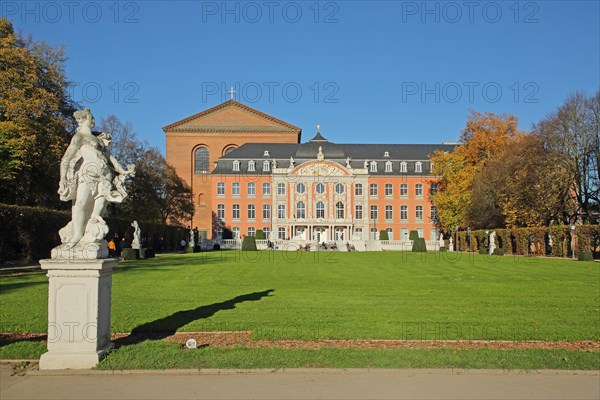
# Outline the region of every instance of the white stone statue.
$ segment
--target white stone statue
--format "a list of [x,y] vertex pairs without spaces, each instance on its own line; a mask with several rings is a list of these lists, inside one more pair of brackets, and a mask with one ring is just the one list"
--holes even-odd
[[273,169],[277,168],[277,162],[274,158],[272,161],[272,169],[275,170]]
[[194,230],[190,228],[189,235],[190,233],[190,238],[188,246],[191,247],[195,247],[195,237]]
[[453,240],[452,235],[449,240],[449,247],[448,251],[453,252],[454,250],[453,244]]
[[291,168],[295,167],[295,161],[293,157],[290,157],[290,167],[293,167]]
[[138,221],[132,221],[134,222],[130,225],[134,228],[133,239],[131,245],[132,250],[133,249],[141,249],[141,231],[137,222]]
[[346,168],[351,168],[351,157],[347,157],[346,162]]
[[107,243],[104,239],[109,230],[103,218],[108,202],[120,203],[127,195],[124,184],[127,176],[134,176],[135,166],[129,164],[125,170],[110,153],[111,135],[103,133],[97,135],[91,132],[96,123],[88,108],[74,112],[74,116],[78,124],[77,130],[61,161],[60,170],[59,194],[62,201],[72,201],[72,220],[59,231],[62,244],[52,250],[52,259],[91,259],[108,257]]
[[490,234],[489,241],[489,254],[493,254],[493,253],[496,248],[495,241],[496,232],[494,231]]
[[323,161],[324,160],[324,156],[323,151],[321,146],[319,146],[317,157],[318,162],[319,161]]
[[439,240],[439,244],[440,246],[444,246],[444,242],[443,233],[440,233]]

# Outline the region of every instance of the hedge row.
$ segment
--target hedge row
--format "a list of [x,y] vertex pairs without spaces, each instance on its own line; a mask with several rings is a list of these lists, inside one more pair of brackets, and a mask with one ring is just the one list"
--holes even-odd
[[[496,231],[496,247],[504,250],[505,254],[528,255],[545,255],[559,257],[572,256],[571,242],[571,230],[569,226],[552,226],[540,228],[491,229],[487,230],[476,230],[470,231],[470,237],[468,231],[458,231],[458,243],[454,246],[461,251],[470,251],[479,252],[481,248],[487,248],[489,232]],[[575,230],[575,257],[581,252],[600,252],[600,225],[576,225]]]
[[[0,262],[17,261],[33,262],[50,256],[51,249],[61,243],[58,231],[70,221],[71,216],[70,212],[52,210],[41,208],[0,204]],[[186,228],[155,223],[138,221],[142,235],[142,245],[160,251],[171,251],[179,249],[179,242],[183,239],[188,240],[188,233]],[[131,245],[133,228],[131,226],[131,221],[108,217],[106,221],[110,230],[106,240],[117,237],[117,246],[124,248]]]

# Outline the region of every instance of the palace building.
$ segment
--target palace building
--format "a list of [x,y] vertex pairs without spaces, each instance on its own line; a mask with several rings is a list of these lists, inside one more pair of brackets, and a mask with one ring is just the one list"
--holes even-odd
[[301,129],[232,100],[164,127],[167,139],[167,160],[192,188],[197,210],[191,224],[198,227],[201,237],[208,239],[220,238],[226,228],[236,237],[255,234],[260,228],[270,240],[285,239],[322,241],[376,240],[381,230],[386,230],[390,240],[408,240],[410,230],[416,230],[420,236],[430,240],[437,240],[436,210],[430,201],[430,194],[437,191],[437,184],[429,158],[435,150],[452,151],[455,145],[405,144],[341,144],[330,142],[318,131],[307,143],[301,143]]

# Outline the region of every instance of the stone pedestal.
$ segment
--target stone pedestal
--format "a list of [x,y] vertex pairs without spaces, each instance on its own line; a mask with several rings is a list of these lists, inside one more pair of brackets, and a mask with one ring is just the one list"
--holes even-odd
[[60,369],[87,369],[95,367],[106,351],[112,347],[110,340],[110,329],[112,270],[117,264],[117,259],[73,260],[59,260],[49,259],[40,261],[42,269],[47,270],[49,279],[48,320],[48,352],[42,355],[39,366],[41,370]]

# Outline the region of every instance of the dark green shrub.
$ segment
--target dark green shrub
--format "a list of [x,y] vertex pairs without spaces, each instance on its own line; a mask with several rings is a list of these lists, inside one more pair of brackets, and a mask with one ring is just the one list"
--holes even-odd
[[488,254],[488,250],[484,247],[480,247],[479,250],[479,254],[483,254],[482,255]]
[[153,248],[142,248],[140,252],[141,258],[154,258],[155,256],[155,252]]
[[217,251],[220,250],[220,244],[217,243],[213,245],[213,250]]
[[419,238],[418,233],[416,230],[412,230],[414,231],[410,231],[409,236],[409,240],[411,240],[413,241]]
[[252,236],[247,236],[243,238],[242,247],[241,251],[257,251],[256,240],[256,238]]
[[258,229],[255,236],[256,240],[264,240],[265,238],[265,237],[264,233],[262,229]]
[[418,238],[413,241],[412,251],[415,252],[426,252],[427,250],[425,240],[424,238]]
[[493,252],[493,255],[500,256],[504,256],[505,252],[504,253],[504,249],[500,248],[495,248]]
[[445,246],[441,246],[439,249],[440,252],[447,252],[447,248]]
[[387,231],[388,230],[381,230],[379,239],[382,240],[389,240],[389,235]]
[[137,249],[128,248],[124,248],[121,255],[123,260],[136,260],[140,258],[140,251]]
[[583,251],[579,253],[578,258],[579,261],[593,261],[593,255],[591,251]]

